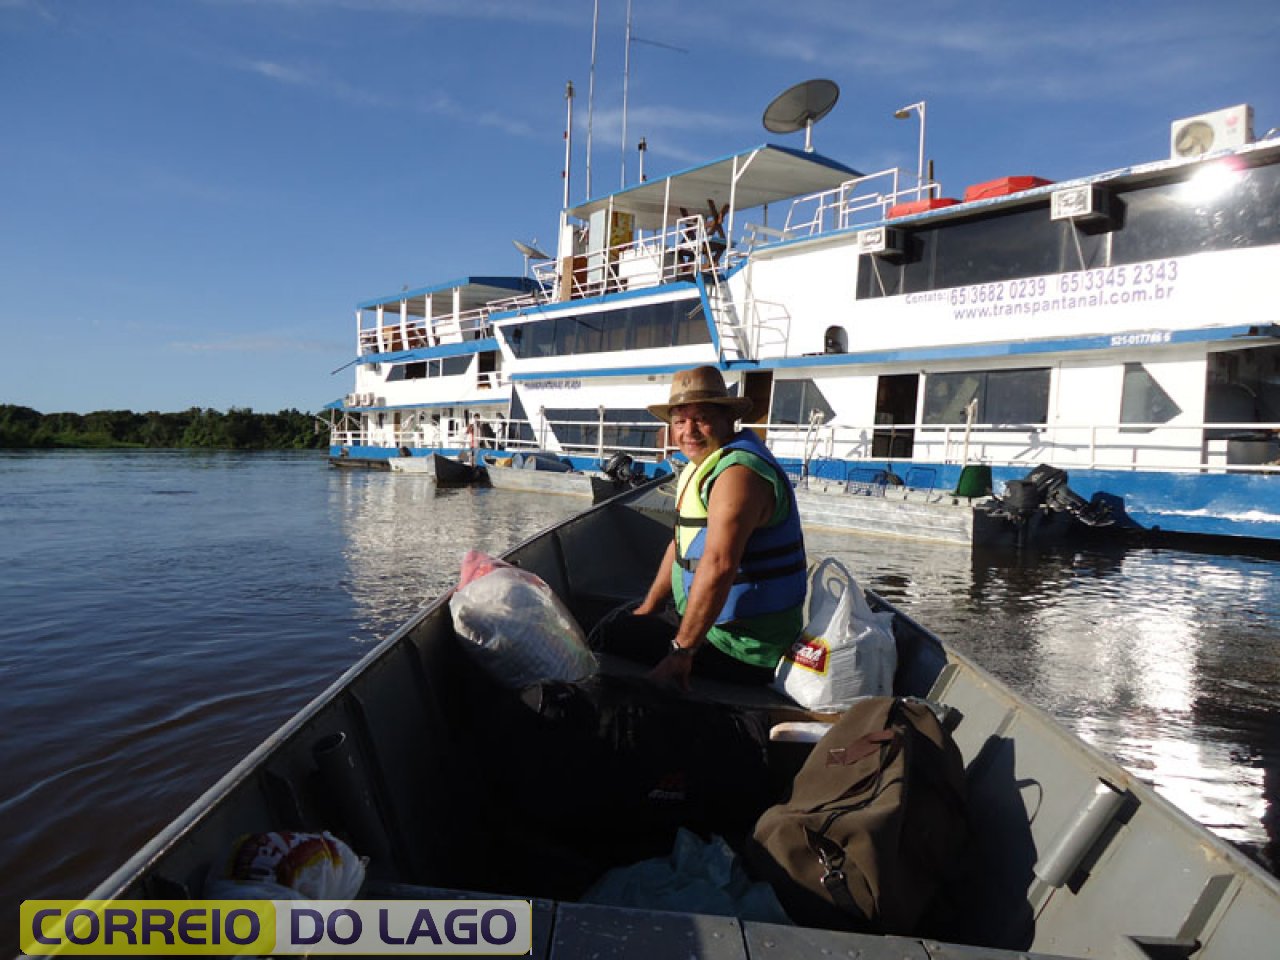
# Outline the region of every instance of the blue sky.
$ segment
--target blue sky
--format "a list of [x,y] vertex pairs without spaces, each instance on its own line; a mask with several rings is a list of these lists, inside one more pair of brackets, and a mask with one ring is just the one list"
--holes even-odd
[[[566,80],[577,86],[572,200],[582,200],[593,0],[0,0],[0,401],[52,411],[120,408],[169,411],[194,406],[315,409],[350,390],[350,370],[330,375],[354,356],[354,304],[363,300],[468,274],[520,274],[515,238],[551,248],[562,194]],[[841,101],[814,133],[816,149],[861,170],[916,166],[918,122],[894,120],[893,110],[920,99],[928,102],[926,150],[947,195],[959,196],[967,184],[1020,173],[1060,180],[1168,156],[1171,120],[1243,102],[1253,104],[1258,135],[1280,125],[1280,7],[1271,0],[1223,2],[919,2],[903,6],[835,0],[635,0],[627,140],[647,139],[650,177],[762,142],[803,143],[762,130],[761,112],[775,94],[800,80],[826,76],[841,85]],[[625,0],[601,0],[593,134],[593,194],[619,184]]]

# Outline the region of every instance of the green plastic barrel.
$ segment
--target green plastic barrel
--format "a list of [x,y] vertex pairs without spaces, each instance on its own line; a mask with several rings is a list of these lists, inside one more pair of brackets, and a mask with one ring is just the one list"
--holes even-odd
[[989,465],[981,464],[971,464],[964,467],[959,477],[954,495],[969,498],[988,496],[992,493],[992,473]]

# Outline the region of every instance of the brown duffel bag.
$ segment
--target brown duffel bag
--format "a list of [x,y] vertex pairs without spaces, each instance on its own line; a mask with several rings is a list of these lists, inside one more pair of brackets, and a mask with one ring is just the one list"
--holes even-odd
[[755,875],[770,882],[793,921],[807,925],[869,932],[928,935],[926,914],[940,885],[953,870],[967,837],[963,763],[957,747],[931,707],[921,700],[875,697],[856,702],[817,743],[795,779],[790,800],[763,813],[747,845],[747,859]]

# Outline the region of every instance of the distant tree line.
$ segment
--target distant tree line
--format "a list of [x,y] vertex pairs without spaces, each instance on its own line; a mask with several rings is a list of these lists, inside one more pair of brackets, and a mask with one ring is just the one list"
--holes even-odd
[[254,413],[250,408],[232,408],[225,413],[212,409],[194,407],[177,413],[117,411],[98,411],[86,414],[66,413],[44,414],[27,407],[4,404],[0,406],[0,448],[194,448],[246,450],[322,448],[328,446],[328,432],[311,414],[291,409],[273,413]]

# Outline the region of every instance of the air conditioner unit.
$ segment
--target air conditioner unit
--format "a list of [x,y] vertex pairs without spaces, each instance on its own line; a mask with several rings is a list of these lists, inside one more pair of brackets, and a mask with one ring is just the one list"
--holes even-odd
[[1085,184],[1056,190],[1051,193],[1051,221],[1068,220],[1083,224],[1105,223],[1113,219],[1113,210],[1110,192],[1096,185]]
[[1195,158],[1210,152],[1243,146],[1254,141],[1252,107],[1245,103],[1230,108],[1174,121],[1171,126],[1171,157],[1176,158]]
[[901,255],[905,248],[905,236],[901,230],[882,226],[860,230],[856,236],[857,249],[860,254],[870,254],[885,257]]

